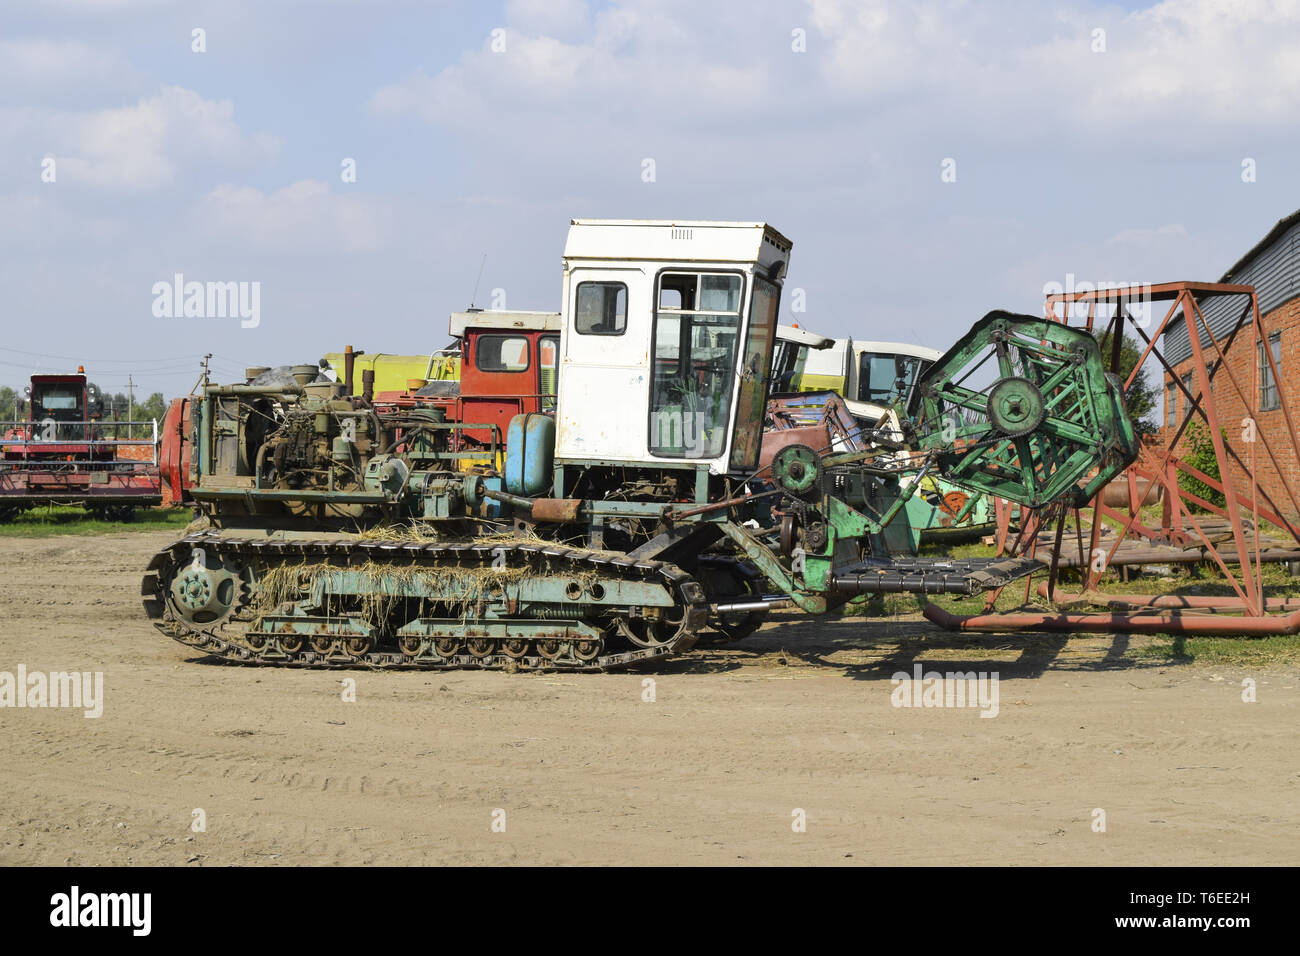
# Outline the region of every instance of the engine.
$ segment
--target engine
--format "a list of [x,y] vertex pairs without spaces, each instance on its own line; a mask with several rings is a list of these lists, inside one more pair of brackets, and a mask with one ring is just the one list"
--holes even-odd
[[206,389],[193,441],[201,454],[197,467],[202,477],[193,494],[210,517],[219,518],[250,514],[280,514],[324,520],[380,518],[405,491],[428,491],[451,457],[443,412],[435,408],[377,409],[367,397],[347,395],[343,383],[317,382],[307,384],[214,386]]

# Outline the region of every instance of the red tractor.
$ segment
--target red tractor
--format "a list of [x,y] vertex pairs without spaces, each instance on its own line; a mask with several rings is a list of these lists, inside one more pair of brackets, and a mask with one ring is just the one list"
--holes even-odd
[[[0,424],[0,521],[7,521],[28,508],[47,503],[78,504],[102,517],[131,521],[136,507],[155,505],[161,502],[159,475],[153,450],[156,439],[156,423],[104,422],[102,401],[80,367],[76,374],[33,374],[19,413],[26,405],[26,418]],[[149,438],[129,438],[129,426],[149,428]]]

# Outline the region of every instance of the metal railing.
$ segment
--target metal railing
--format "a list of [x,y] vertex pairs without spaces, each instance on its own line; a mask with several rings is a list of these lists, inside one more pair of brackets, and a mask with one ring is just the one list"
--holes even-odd
[[[0,421],[0,453],[12,462],[14,455],[34,457],[52,453],[60,454],[60,461],[86,464],[131,463],[158,464],[158,420],[140,421],[61,421],[46,419],[41,421]],[[136,447],[149,449],[149,457],[120,457],[117,450]],[[147,429],[148,437],[131,437],[134,429]],[[113,449],[113,455],[95,454],[96,449]],[[75,451],[64,453],[61,449],[75,447]]]

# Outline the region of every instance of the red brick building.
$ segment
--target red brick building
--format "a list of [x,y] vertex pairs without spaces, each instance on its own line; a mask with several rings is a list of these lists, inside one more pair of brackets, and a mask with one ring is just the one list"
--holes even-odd
[[[1230,444],[1246,463],[1253,459],[1261,489],[1284,515],[1296,513],[1279,481],[1278,471],[1262,446],[1243,442],[1243,418],[1254,417],[1259,431],[1267,435],[1292,490],[1300,494],[1300,460],[1287,435],[1284,402],[1293,420],[1300,427],[1300,210],[1283,219],[1218,280],[1224,283],[1251,285],[1256,289],[1266,340],[1256,346],[1250,325],[1243,326],[1234,345],[1228,349],[1227,369],[1220,369],[1215,375],[1213,389],[1221,425],[1225,430]],[[1193,371],[1195,363],[1185,321],[1180,316],[1165,329],[1164,354],[1192,395],[1199,394],[1199,383]],[[1243,296],[1222,296],[1199,303],[1207,323],[1220,343],[1226,342],[1247,303]],[[1189,401],[1166,371],[1163,383],[1162,435],[1166,440],[1185,416]],[[1207,362],[1213,362],[1218,355],[1208,335],[1201,329],[1201,343]],[[1264,350],[1270,349],[1282,383],[1275,381]],[[1226,371],[1230,371],[1250,402],[1242,402]]]

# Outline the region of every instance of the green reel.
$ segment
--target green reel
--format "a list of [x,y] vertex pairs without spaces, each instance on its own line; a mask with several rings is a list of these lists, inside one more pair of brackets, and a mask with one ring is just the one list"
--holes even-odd
[[908,411],[916,427],[916,446],[934,453],[939,476],[968,490],[993,495],[1033,508],[1066,496],[1084,502],[1135,460],[1140,445],[1125,407],[1122,387],[1107,371],[1096,339],[1088,331],[1039,317],[996,311],[985,316],[920,378]]
[[771,467],[773,479],[778,486],[789,494],[800,498],[820,496],[823,468],[820,457],[811,447],[800,444],[791,444],[782,449],[774,456]]

